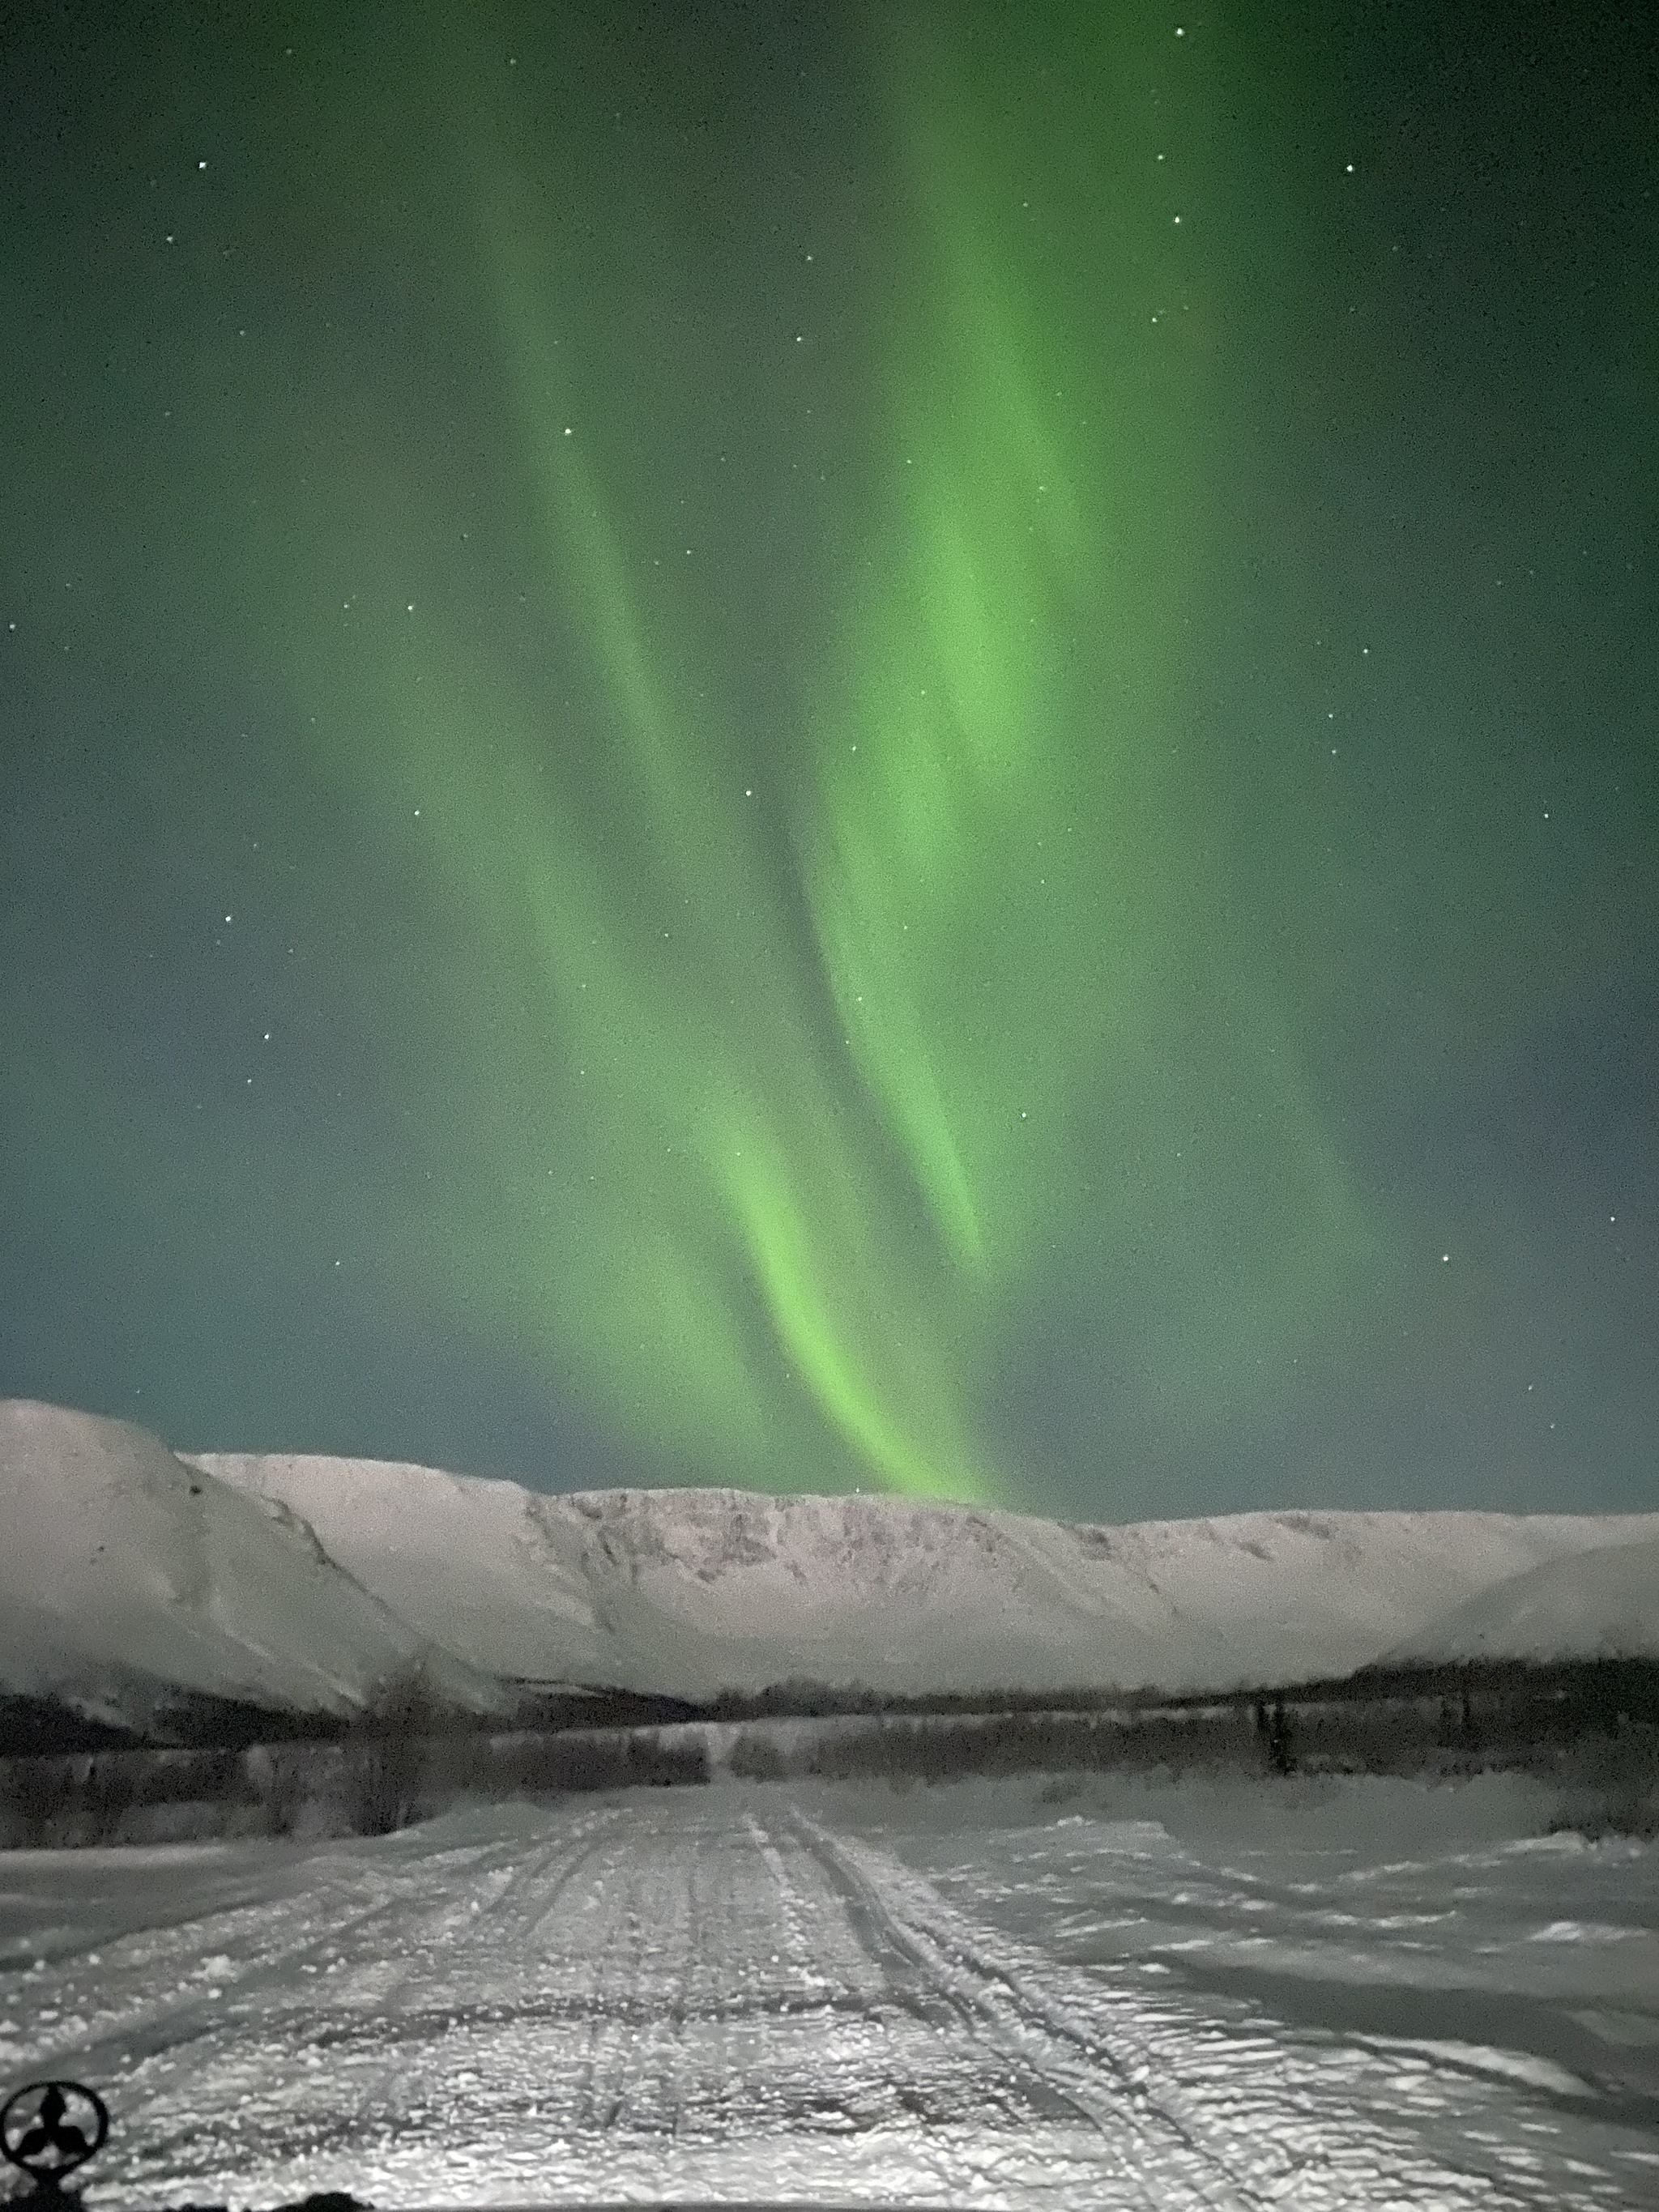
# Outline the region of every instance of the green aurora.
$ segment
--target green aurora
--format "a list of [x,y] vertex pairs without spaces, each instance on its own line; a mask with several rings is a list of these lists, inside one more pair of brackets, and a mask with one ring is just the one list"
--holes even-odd
[[[228,1190],[226,1223],[278,1256],[339,1248],[382,1331],[477,1342],[579,1416],[636,1478],[1116,1507],[1115,1453],[1212,1455],[1228,1435],[1259,1439],[1422,1317],[1456,1344],[1476,1328],[1438,1273],[1462,1217],[1386,1173],[1356,1102],[1381,1094],[1407,1128],[1414,1088],[1390,1074],[1447,1021],[1485,1066],[1623,952],[1595,915],[1564,940],[1571,869],[1545,900],[1478,733],[1443,768],[1455,701],[1397,720],[1382,744],[1414,803],[1336,783],[1337,732],[1359,750],[1379,659],[1455,650],[1442,608],[1320,573],[1321,523],[1275,416],[1369,358],[1363,419],[1398,366],[1338,331],[1299,386],[1296,337],[1332,283],[1314,210],[1354,188],[1338,63],[1247,30],[1133,5],[878,11],[801,64],[843,87],[781,94],[776,143],[755,133],[791,35],[763,35],[752,86],[726,78],[752,27],[738,10],[706,54],[689,16],[647,60],[602,14],[433,10],[296,19],[304,88],[278,91],[295,46],[261,40],[157,126],[170,161],[208,113],[235,116],[201,173],[242,163],[239,195],[190,247],[202,322],[174,379],[202,432],[143,459],[118,557],[153,544],[151,584],[125,589],[133,637],[182,605],[262,698],[304,820],[295,872],[342,950],[307,1012],[271,939],[259,1042],[356,1071],[349,1133],[319,1145],[251,1059],[242,1136],[215,1135],[32,1003],[30,1069],[14,1088],[43,1182],[67,1191],[90,1140],[180,1267],[193,1193]],[[257,817],[211,748],[155,771],[186,812]],[[352,180],[345,243],[328,242],[330,176]],[[52,1127],[64,1085],[81,1099],[71,1133]]]
[[[344,761],[410,823],[410,866],[441,872],[483,969],[513,976],[514,1035],[470,1037],[461,1006],[442,1114],[441,1210],[422,1231],[448,1284],[665,1466],[803,1488],[867,1483],[957,1498],[1020,1494],[983,1390],[1056,1249],[1109,1255],[1117,1327],[1144,1315],[1143,1388],[1169,1387],[1195,1360],[1221,1399],[1288,1359],[1376,1238],[1286,1039],[1264,1017],[1267,982],[1235,958],[1215,975],[1216,887],[1196,879],[1206,794],[1170,769],[1190,676],[1181,646],[1203,519],[1204,368],[1180,326],[1193,301],[1146,127],[1050,149],[1047,118],[988,112],[935,40],[906,41],[886,63],[908,283],[892,307],[856,562],[836,577],[798,726],[776,737],[761,805],[724,739],[719,670],[690,701],[670,672],[698,647],[696,591],[680,590],[672,624],[647,604],[601,458],[618,427],[582,394],[581,327],[546,228],[504,188],[477,191],[479,232],[532,523],[539,605],[580,637],[604,721],[587,789],[570,789],[555,700],[503,687],[463,637],[434,621],[359,657]],[[1169,30],[1125,14],[1096,34],[1090,64],[1109,90],[1140,91]],[[337,725],[349,672],[325,661],[307,704]],[[1169,1131],[1190,1130],[1209,1157],[1191,1174]],[[1161,1224],[1155,1258],[1133,1250],[1149,1211]],[[1030,193],[1054,210],[1033,245]],[[767,844],[781,822],[787,868]]]

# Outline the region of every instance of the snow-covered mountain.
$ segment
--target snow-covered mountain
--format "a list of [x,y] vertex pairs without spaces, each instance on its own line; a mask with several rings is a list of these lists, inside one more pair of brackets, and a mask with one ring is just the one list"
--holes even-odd
[[275,1496],[226,1485],[181,1461],[143,1428],[29,1401],[0,1400],[0,1690],[63,1698],[101,1717],[143,1726],[186,1692],[273,1708],[343,1714],[361,1706],[386,1677],[422,1660],[447,1696],[484,1710],[499,1699],[495,1686],[454,1656],[429,1650],[425,1639],[327,1556],[306,1523]]
[[1553,1559],[1476,1595],[1384,1654],[1385,1663],[1511,1659],[1532,1662],[1638,1657],[1659,1659],[1659,1536]]
[[1622,1540],[1659,1538],[1659,1516],[1522,1516],[1476,1513],[1255,1513],[1205,1521],[1095,1528],[875,1495],[781,1498],[724,1490],[625,1491],[557,1496],[406,1465],[326,1458],[206,1455],[195,1462],[227,1482],[284,1503],[313,1527],[328,1553],[420,1632],[479,1668],[520,1678],[603,1684],[692,1698],[800,1679],[899,1693],[1103,1686],[1182,1690],[1286,1682],[1346,1674],[1492,1585],[1547,1562]]
[[1659,1516],[1520,1516],[1473,1513],[1255,1513],[1200,1521],[1097,1528],[876,1495],[782,1498],[724,1490],[622,1491],[559,1496],[400,1463],[318,1457],[175,1454],[142,1428],[24,1401],[0,1401],[0,1691],[68,1695],[86,1710],[142,1723],[183,1692],[305,1711],[350,1711],[393,1673],[421,1660],[442,1693],[483,1711],[500,1700],[500,1678],[621,1688],[694,1699],[799,1680],[901,1695],[1103,1688],[1203,1691],[1334,1677],[1382,1656],[1659,1650]]

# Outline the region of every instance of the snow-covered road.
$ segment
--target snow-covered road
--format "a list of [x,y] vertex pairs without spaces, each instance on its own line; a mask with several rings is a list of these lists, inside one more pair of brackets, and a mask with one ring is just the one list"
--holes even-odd
[[[915,1798],[729,1786],[469,1812],[380,1842],[0,1856],[0,2063],[11,2081],[58,2070],[104,2087],[116,2121],[88,2204],[264,2203],[343,2186],[380,2206],[715,2198],[1073,2207],[1294,2207],[1304,2212],[1659,2205],[1659,2106],[1626,2065],[1610,2087],[1547,2060],[1437,2035],[1431,1999],[1416,2037],[1292,2015],[1226,1980],[1246,1966],[1319,1985],[1308,1922],[1328,1906],[1364,1951],[1368,1903],[1332,1892],[1339,1868],[1281,1887],[1109,1810],[996,1812],[992,1799]],[[1455,1851],[1402,1883],[1421,1932],[1457,1917],[1433,1904]],[[1644,2012],[1626,1992],[1599,1990],[1618,2045],[1640,2060]],[[1532,1931],[1502,1923],[1502,1878],[1482,1956],[1520,1954]],[[1643,1915],[1652,1901],[1648,1857],[1609,1863]],[[1410,1950],[1395,1893],[1376,1940]],[[1437,1960],[1455,1945],[1423,1934]]]

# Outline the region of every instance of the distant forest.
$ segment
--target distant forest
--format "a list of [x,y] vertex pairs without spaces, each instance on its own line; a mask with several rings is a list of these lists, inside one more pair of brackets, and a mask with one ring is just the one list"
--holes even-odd
[[1025,1693],[897,1700],[804,1683],[703,1703],[525,1686],[515,1727],[444,1706],[417,1672],[396,1680],[356,1718],[280,1714],[224,1700],[180,1698],[157,1711],[147,1734],[118,1728],[46,1698],[0,1699],[0,1847],[65,1846],[193,1838],[385,1833],[466,1801],[545,1800],[585,1791],[740,1781],[863,1780],[933,1784],[975,1776],[1255,1773],[1263,1778],[1370,1773],[1445,1779],[1492,1769],[1528,1772],[1558,1786],[1560,1824],[1593,1833],[1659,1834],[1659,1661],[1602,1661],[1538,1667],[1502,1662],[1363,1672],[1341,1680],[1182,1699],[1079,1693],[1045,1700]]

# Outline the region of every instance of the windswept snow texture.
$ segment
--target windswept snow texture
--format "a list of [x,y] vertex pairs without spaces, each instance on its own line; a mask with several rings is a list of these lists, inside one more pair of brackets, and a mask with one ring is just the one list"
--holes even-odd
[[1659,1540],[1650,1540],[1552,1560],[1476,1595],[1385,1655],[1391,1662],[1479,1659],[1550,1661],[1659,1656]]
[[210,1454],[193,1462],[224,1480],[283,1502],[314,1527],[331,1555],[422,1633],[480,1668],[520,1678],[584,1682],[693,1697],[802,1679],[904,1694],[1085,1686],[1185,1690],[1280,1684],[1347,1673],[1489,1586],[1553,1559],[1624,1540],[1659,1540],[1659,1516],[1522,1516],[1482,1513],[1255,1513],[1212,1520],[1096,1528],[874,1495],[788,1498],[710,1489],[544,1495],[505,1483],[380,1462]]
[[276,1497],[253,1497],[183,1462],[144,1429],[22,1400],[0,1402],[0,1689],[61,1695],[100,1715],[141,1724],[179,1691],[276,1707],[340,1713],[360,1706],[383,1678],[424,1657],[441,1686],[453,1697],[488,1708],[495,1688],[461,1663],[429,1651],[423,1638],[326,1556],[305,1522]]
[[1536,1836],[1544,1800],[1524,1785],[1489,1780],[1448,1790],[1375,1782],[1229,1790],[1098,1784],[1064,1803],[990,1786],[908,1795],[726,1786],[460,1815],[379,1843],[14,1855],[0,1860],[0,2069],[12,2080],[64,2073],[102,2086],[116,2118],[94,2207],[292,2201],[313,2190],[347,2189],[381,2207],[708,2199],[1242,2212],[1493,2212],[1659,2205],[1659,1854]]

